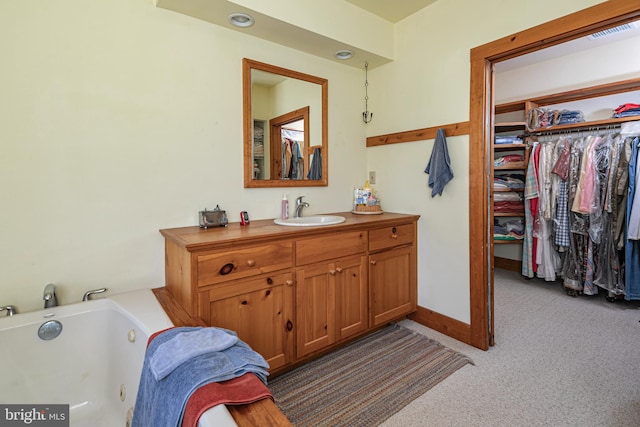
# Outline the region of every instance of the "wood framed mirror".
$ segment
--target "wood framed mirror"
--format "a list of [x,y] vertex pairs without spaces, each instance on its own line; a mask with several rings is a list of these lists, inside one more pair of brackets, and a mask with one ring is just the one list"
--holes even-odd
[[328,80],[299,72],[244,58],[243,63],[243,134],[244,188],[297,187],[328,186]]

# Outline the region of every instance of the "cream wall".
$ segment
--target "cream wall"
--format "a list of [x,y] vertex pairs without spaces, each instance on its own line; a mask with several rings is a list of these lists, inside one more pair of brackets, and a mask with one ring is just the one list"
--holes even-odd
[[0,95],[0,197],[3,203],[0,215],[0,305],[15,304],[20,312],[41,308],[44,283],[56,282],[61,304],[79,301],[86,290],[106,286],[112,293],[164,285],[163,241],[158,229],[197,224],[197,211],[217,205],[228,211],[231,221],[239,222],[239,210],[248,210],[253,220],[279,216],[282,189],[243,189],[242,152],[241,58],[247,57],[329,79],[329,138],[330,150],[329,187],[287,190],[291,198],[306,194],[310,213],[350,210],[352,187],[366,178],[365,126],[360,122],[362,72],[357,70],[156,7],[143,0],[59,0],[52,2],[29,0],[0,1]]
[[419,305],[467,323],[469,319],[468,224],[468,137],[448,138],[455,177],[441,196],[431,199],[424,170],[434,141],[425,141],[365,149],[364,137],[468,120],[469,100],[469,49],[479,45],[600,2],[596,0],[554,2],[441,0],[395,25],[395,61],[369,71],[369,108],[376,116],[367,126],[360,119],[363,108],[363,71],[325,60],[155,7],[143,0],[60,0],[53,2],[11,0],[0,2],[2,77],[0,182],[2,241],[0,245],[0,304],[15,304],[22,312],[40,307],[43,285],[49,281],[57,283],[62,304],[79,300],[85,290],[106,285],[113,292],[163,285],[163,242],[157,229],[196,224],[198,210],[220,204],[235,222],[239,211],[248,209],[253,219],[277,217],[282,190],[242,188],[241,113],[241,57],[249,57],[329,79],[329,120],[330,172],[328,188],[289,190],[290,197],[306,194],[311,213],[350,210],[352,186],[363,183],[367,170],[375,170],[385,210],[420,214],[419,235]]
[[[440,0],[397,24],[395,61],[372,70],[369,76],[369,109],[376,115],[366,130],[369,136],[465,121],[469,120],[469,52],[472,48],[598,3],[592,0],[560,2],[550,0],[530,1],[487,0],[480,2],[460,0]],[[432,198],[427,186],[428,175],[423,173],[433,146],[433,140],[369,148],[367,152],[368,168],[377,172],[377,186],[383,197],[384,208],[420,214],[418,255],[419,277],[418,304],[423,307],[467,323],[470,319],[468,228],[468,136],[446,139],[455,177],[445,188],[443,195]]]

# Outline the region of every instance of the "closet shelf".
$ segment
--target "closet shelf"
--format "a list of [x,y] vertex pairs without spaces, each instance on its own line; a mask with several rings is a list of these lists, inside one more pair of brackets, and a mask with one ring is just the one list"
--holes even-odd
[[495,165],[494,170],[513,170],[526,169],[526,164],[523,162],[514,162],[514,163],[502,166],[496,166]]
[[527,148],[527,145],[524,143],[515,143],[513,144],[493,144],[494,150],[510,150]]
[[522,244],[524,240],[520,239],[508,240],[504,239],[495,239],[493,240],[494,244]]
[[528,132],[529,135],[541,134],[558,133],[568,130],[579,130],[583,129],[587,130],[594,127],[601,127],[611,125],[615,125],[627,122],[636,121],[640,121],[640,116],[632,116],[634,117],[612,118],[601,120],[568,124],[552,126],[545,128],[539,128]]
[[495,217],[523,217],[525,216],[524,212],[517,213],[503,212],[494,212],[493,215]]
[[496,192],[523,192],[524,190],[523,186],[522,188],[493,188],[493,191]]
[[494,124],[494,128],[496,133],[504,132],[521,130],[524,131],[526,130],[526,126],[524,121],[520,122],[506,122],[496,123]]

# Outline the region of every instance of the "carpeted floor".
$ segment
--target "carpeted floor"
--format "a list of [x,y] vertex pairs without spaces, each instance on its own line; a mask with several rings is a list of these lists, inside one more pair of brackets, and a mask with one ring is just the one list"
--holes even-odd
[[437,342],[401,326],[392,325],[338,350],[306,364],[269,382],[269,386],[279,407],[296,427],[311,426],[374,426],[378,425],[428,390],[471,361],[468,357],[441,345]]
[[468,346],[409,320],[402,321],[401,325],[420,332],[472,358],[475,366],[465,366],[384,422],[380,427],[421,427],[426,426],[449,427],[637,427],[640,423],[640,322],[640,301],[608,303],[603,295],[575,297],[567,296],[560,283],[550,283],[537,279],[525,281],[519,273],[495,269],[495,304],[496,346],[485,352]]

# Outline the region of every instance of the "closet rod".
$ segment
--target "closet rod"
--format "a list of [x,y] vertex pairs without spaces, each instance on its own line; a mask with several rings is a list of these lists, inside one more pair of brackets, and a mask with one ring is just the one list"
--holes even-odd
[[607,125],[587,126],[583,128],[579,128],[556,130],[548,129],[550,130],[527,133],[527,136],[547,136],[560,135],[586,133],[606,133],[610,132],[612,133],[621,130],[621,124],[609,124]]

